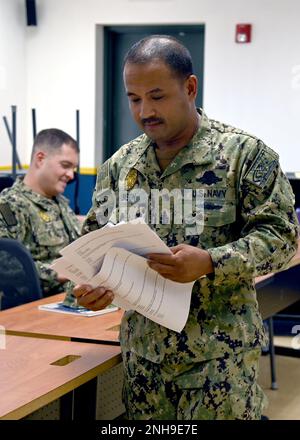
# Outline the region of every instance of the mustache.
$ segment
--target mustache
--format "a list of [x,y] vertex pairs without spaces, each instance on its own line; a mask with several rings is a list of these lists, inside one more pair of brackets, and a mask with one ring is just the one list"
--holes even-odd
[[163,123],[164,121],[163,119],[157,118],[143,118],[141,121],[143,125],[151,123]]

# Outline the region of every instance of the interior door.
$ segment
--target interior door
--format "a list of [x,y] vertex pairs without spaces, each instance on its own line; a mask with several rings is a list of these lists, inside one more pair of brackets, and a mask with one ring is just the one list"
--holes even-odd
[[187,25],[167,26],[121,26],[105,27],[104,34],[105,55],[104,56],[104,159],[108,158],[121,146],[142,133],[132,119],[128,105],[128,99],[125,92],[123,81],[123,60],[126,53],[133,44],[139,40],[151,34],[167,34],[173,36],[182,42],[189,50],[193,60],[194,72],[197,76],[199,81],[199,88],[196,103],[201,108],[203,99],[204,44],[204,25]]

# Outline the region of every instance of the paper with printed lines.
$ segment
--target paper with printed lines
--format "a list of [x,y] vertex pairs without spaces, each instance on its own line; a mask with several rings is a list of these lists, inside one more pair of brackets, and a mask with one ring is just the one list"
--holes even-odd
[[78,284],[89,284],[95,288],[101,286],[113,291],[114,295],[113,304],[127,310],[134,310],[152,320],[172,330],[179,332],[183,329],[188,317],[190,306],[192,288],[194,283],[179,283],[166,279],[148,266],[145,256],[150,253],[170,253],[171,251],[150,227],[139,220],[97,230],[83,236],[60,251],[63,257],[55,261],[51,268],[58,271],[62,275]]

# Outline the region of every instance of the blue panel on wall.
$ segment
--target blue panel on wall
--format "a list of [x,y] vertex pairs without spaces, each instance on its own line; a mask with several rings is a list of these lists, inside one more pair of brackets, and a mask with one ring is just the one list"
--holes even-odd
[[[79,214],[84,215],[87,213],[91,206],[92,202],[92,196],[94,189],[96,181],[96,175],[88,175],[84,174],[79,176],[79,189],[78,200]],[[68,184],[66,189],[63,195],[70,200],[70,205],[73,210],[75,210],[75,181]]]

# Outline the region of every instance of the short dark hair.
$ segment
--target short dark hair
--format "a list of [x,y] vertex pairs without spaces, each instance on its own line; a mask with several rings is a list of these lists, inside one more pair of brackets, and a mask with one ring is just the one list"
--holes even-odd
[[72,148],[79,154],[79,148],[77,143],[70,135],[63,131],[59,129],[54,128],[46,129],[39,132],[35,138],[32,150],[31,160],[35,152],[39,148],[46,151],[55,153],[61,148],[63,144],[66,144]]
[[179,41],[175,38],[168,35],[150,35],[135,43],[129,50],[125,56],[124,61],[124,68],[126,63],[137,64],[146,64],[155,59],[159,59],[165,63],[177,77],[184,79],[193,74],[193,70],[192,59],[189,50]]

